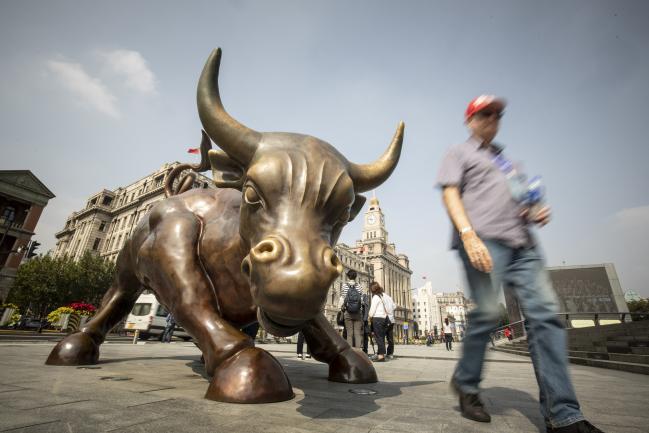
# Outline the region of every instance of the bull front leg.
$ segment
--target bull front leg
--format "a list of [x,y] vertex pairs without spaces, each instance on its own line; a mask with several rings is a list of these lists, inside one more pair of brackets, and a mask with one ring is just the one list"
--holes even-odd
[[[159,298],[170,310],[180,325],[197,340],[197,345],[204,354],[206,373],[212,377],[205,397],[212,400],[235,403],[264,403],[284,401],[294,397],[292,387],[280,363],[266,351],[255,347],[252,339],[222,317],[212,284],[198,258],[196,245],[200,236],[201,226],[195,215],[181,209],[173,218],[155,220],[154,212],[155,233],[145,242],[140,252],[140,266]],[[173,202],[164,209],[171,214]]]
[[97,364],[99,357],[99,347],[104,341],[108,332],[124,318],[128,315],[136,301],[142,287],[139,281],[133,272],[130,257],[130,251],[128,246],[121,251],[117,261],[117,268],[115,277],[109,289],[103,299],[97,314],[77,332],[67,336],[54,347],[46,361],[47,365],[80,365]]
[[319,314],[316,318],[312,319],[304,326],[303,331],[306,341],[314,358],[329,365],[329,374],[328,379],[335,382],[352,383],[374,383],[378,381],[377,375],[374,366],[365,353],[358,349],[351,347],[338,333],[327,320],[323,314]]

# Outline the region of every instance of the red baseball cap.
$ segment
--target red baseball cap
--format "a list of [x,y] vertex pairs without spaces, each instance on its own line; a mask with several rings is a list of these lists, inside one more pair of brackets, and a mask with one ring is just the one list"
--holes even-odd
[[495,95],[480,95],[474,99],[469,103],[465,112],[465,120],[467,120],[476,113],[490,106],[494,106],[496,108],[500,111],[504,110],[506,103],[504,99],[496,97]]

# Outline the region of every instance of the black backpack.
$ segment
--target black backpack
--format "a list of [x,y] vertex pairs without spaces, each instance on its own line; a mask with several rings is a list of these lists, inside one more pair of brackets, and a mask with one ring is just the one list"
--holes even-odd
[[354,284],[348,287],[347,294],[345,300],[345,310],[349,313],[353,314],[361,311],[362,299],[360,292],[356,288]]

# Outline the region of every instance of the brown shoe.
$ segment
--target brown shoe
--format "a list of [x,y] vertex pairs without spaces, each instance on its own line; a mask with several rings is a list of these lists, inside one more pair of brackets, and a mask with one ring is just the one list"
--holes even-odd
[[450,383],[452,389],[459,397],[459,403],[462,416],[466,418],[474,421],[487,423],[491,421],[491,417],[484,408],[484,405],[477,394],[471,394],[462,392],[453,378]]

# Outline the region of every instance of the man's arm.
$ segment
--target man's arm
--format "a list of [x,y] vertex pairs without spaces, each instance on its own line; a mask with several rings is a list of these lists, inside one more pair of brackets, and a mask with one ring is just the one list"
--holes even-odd
[[492,271],[493,265],[489,252],[487,248],[474,231],[469,220],[462,202],[459,190],[457,186],[444,186],[442,195],[444,204],[453,224],[460,234],[463,245],[466,252],[473,267],[483,272],[488,273]]

